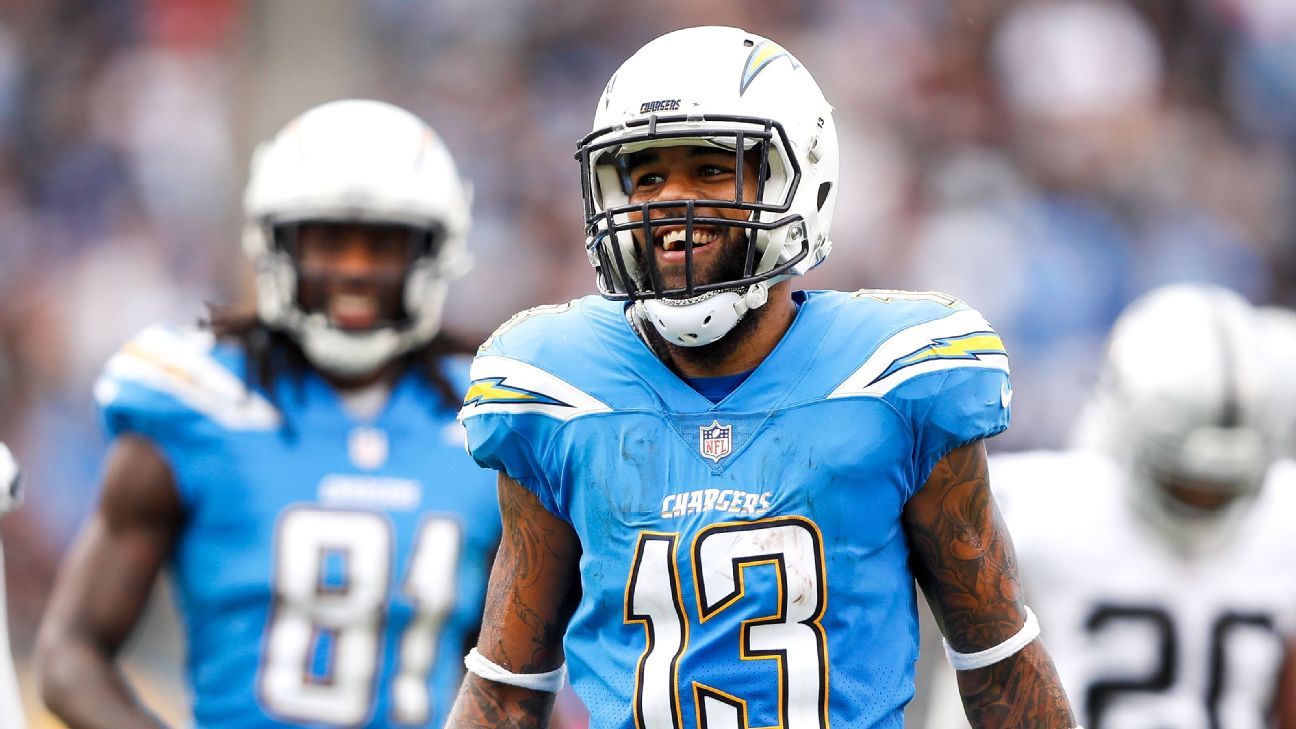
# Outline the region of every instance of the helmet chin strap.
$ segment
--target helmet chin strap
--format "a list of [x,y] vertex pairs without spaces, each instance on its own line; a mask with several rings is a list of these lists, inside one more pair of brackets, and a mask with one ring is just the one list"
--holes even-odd
[[325,373],[342,378],[355,378],[369,376],[409,348],[409,341],[390,328],[361,333],[343,332],[324,323],[320,315],[312,315],[307,317],[298,335],[300,346],[310,362]]
[[636,302],[635,309],[639,317],[650,322],[663,338],[672,344],[684,347],[699,347],[714,343],[734,328],[748,312],[761,307],[768,301],[768,288],[775,280],[757,282],[746,288],[709,292],[687,299],[649,299]]

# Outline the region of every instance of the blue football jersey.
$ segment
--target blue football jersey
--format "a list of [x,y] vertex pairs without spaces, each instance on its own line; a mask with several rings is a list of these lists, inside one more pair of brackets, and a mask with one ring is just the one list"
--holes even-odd
[[[409,371],[395,385],[385,409],[370,420],[356,420],[336,393],[313,371],[279,381],[275,398],[243,384],[244,354],[238,346],[214,343],[210,336],[151,327],[111,358],[95,392],[109,435],[132,433],[150,439],[171,466],[187,519],[169,564],[187,639],[187,668],[196,726],[217,728],[297,726],[441,727],[460,682],[465,641],[480,621],[488,563],[501,529],[492,477],[465,455],[463,430],[422,375]],[[466,387],[468,361],[446,361],[444,372],[456,388]]]
[[798,292],[796,320],[774,351],[730,394],[715,405],[687,385],[654,356],[627,322],[624,305],[593,297],[524,313],[507,322],[482,348],[473,364],[471,384],[462,414],[472,455],[485,466],[504,471],[535,493],[545,508],[571,524],[581,540],[581,600],[564,639],[571,680],[598,729],[899,727],[912,687],[918,645],[915,592],[900,514],[940,458],[959,445],[999,433],[1008,423],[1008,364],[1001,340],[977,312],[945,295],[866,290],[856,293]]

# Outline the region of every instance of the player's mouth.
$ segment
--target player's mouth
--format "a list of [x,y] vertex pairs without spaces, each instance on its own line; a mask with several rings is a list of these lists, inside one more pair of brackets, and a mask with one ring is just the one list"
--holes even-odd
[[380,318],[381,306],[377,295],[351,292],[333,292],[328,299],[328,318],[336,326],[343,329],[358,330],[371,329],[378,325]]
[[[660,251],[658,259],[664,263],[683,263],[686,259],[687,242],[685,229],[672,227],[659,232],[656,236],[657,247]],[[693,253],[695,260],[700,251],[713,243],[718,242],[723,239],[723,233],[717,229],[694,227],[692,231]]]

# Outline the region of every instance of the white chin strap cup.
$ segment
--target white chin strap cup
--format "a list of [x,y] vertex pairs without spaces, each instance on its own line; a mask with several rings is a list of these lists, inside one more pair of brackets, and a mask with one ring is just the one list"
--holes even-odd
[[386,329],[351,334],[328,326],[319,315],[311,315],[299,332],[298,340],[304,352],[313,365],[327,373],[340,377],[362,377],[374,372],[408,349],[408,345],[397,332]]
[[678,346],[687,347],[706,346],[718,340],[734,328],[748,312],[764,305],[768,298],[768,282],[752,284],[745,292],[730,290],[710,292],[688,299],[649,299],[635,303],[635,308],[641,318],[650,322],[666,341]]

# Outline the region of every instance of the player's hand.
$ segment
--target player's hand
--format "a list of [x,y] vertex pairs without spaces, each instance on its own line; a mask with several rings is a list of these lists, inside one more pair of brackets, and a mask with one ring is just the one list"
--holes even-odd
[[4,444],[0,442],[0,514],[12,511],[18,508],[22,501],[21,474],[17,463],[9,449]]

